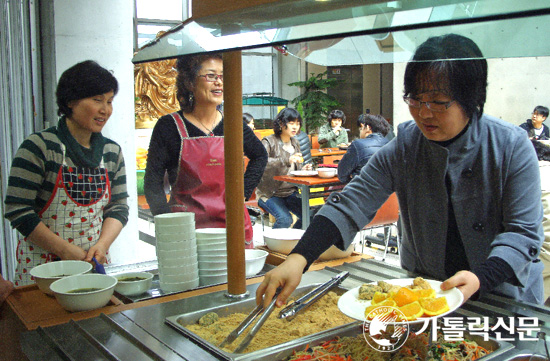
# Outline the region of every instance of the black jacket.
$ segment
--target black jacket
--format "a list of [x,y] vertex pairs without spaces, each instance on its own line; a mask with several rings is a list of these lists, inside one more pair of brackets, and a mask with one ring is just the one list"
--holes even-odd
[[543,130],[540,136],[536,137],[534,127],[531,119],[527,119],[527,121],[519,126],[523,129],[527,131],[528,135],[529,138],[533,138],[537,140],[546,140],[550,139],[550,132],[549,127],[544,124],[542,124]]
[[363,139],[358,139],[352,142],[345,154],[338,164],[338,177],[341,182],[347,183],[351,181],[352,177],[359,174],[362,168],[376,151],[389,142],[381,133],[373,133]]

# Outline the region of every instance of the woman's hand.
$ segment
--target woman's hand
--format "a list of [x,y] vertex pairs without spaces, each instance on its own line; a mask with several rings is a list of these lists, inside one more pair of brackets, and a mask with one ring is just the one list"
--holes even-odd
[[62,252],[59,252],[58,255],[62,260],[85,260],[86,255],[86,251],[80,247],[77,246],[68,242],[67,241],[63,248]]
[[286,302],[288,298],[300,283],[303,271],[307,264],[306,258],[299,254],[290,254],[284,262],[274,269],[266,273],[263,281],[258,288],[256,292],[256,301],[258,305],[263,302],[264,308],[267,308],[274,296],[278,287],[282,287],[282,290],[277,298],[276,304],[277,308],[283,306]]
[[105,264],[107,260],[106,256],[108,249],[106,249],[98,242],[88,250],[85,260],[85,261],[90,262],[92,262],[92,258],[95,257],[97,261],[101,264]]
[[469,271],[458,271],[455,275],[444,281],[441,285],[441,290],[448,290],[454,287],[456,287],[463,293],[464,297],[464,304],[472,295],[478,291],[480,284],[478,277],[473,273]]
[[304,160],[301,153],[293,153],[295,154],[291,155],[289,159],[290,163],[303,163]]

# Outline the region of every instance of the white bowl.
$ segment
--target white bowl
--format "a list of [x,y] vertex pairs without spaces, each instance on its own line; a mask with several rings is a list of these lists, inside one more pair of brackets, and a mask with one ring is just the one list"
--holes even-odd
[[206,238],[226,238],[226,228],[199,228],[201,229],[196,229],[196,237],[199,238],[205,239]]
[[197,262],[197,255],[196,253],[185,257],[169,259],[170,258],[157,258],[158,266],[159,268],[164,267],[179,267],[183,265],[190,264]]
[[205,275],[201,275],[200,278],[200,285],[203,286],[217,284],[223,283],[227,283],[227,273],[223,275],[209,276]]
[[128,296],[132,296],[142,294],[151,289],[153,277],[154,275],[148,272],[130,272],[114,276],[117,278],[118,282],[115,288],[115,291],[123,295]]
[[227,261],[225,260],[223,261],[199,261],[198,264],[199,270],[203,269],[208,270],[227,270]]
[[181,259],[189,257],[196,257],[197,253],[197,249],[198,248],[194,247],[186,250],[177,250],[171,251],[161,250],[157,249],[156,252],[157,256],[157,260],[176,259]]
[[245,271],[246,277],[250,277],[255,275],[259,273],[262,269],[266,261],[268,254],[269,253],[263,250],[253,249],[245,249]]
[[196,288],[199,286],[199,279],[198,277],[190,281],[177,283],[167,282],[159,282],[160,286],[161,289],[165,292],[180,292]]
[[[60,305],[65,309],[72,312],[83,311],[95,309],[105,306],[113,295],[114,289],[118,281],[116,277],[102,274],[81,274],[62,278],[52,283],[50,287]],[[73,293],[78,290],[83,292]],[[84,290],[91,290],[86,292]]]
[[191,252],[197,249],[196,239],[174,242],[161,242],[157,238],[156,249],[160,251],[182,251]]
[[198,238],[196,239],[197,245],[203,246],[212,245],[218,245],[223,244],[224,246],[227,242],[227,240],[224,236],[223,238]]
[[[283,228],[279,229],[266,230],[264,233],[264,240],[268,248],[279,253],[288,254],[292,251],[305,231],[297,229],[288,229]],[[334,246],[331,247],[320,255],[319,260],[328,260],[349,257],[353,251],[355,245],[351,244],[346,251],[343,251]]]
[[50,285],[55,281],[67,276],[89,273],[92,269],[92,265],[89,263],[84,261],[70,260],[63,260],[59,261],[49,262],[35,267],[30,270],[30,274],[34,279],[39,289],[46,294],[53,295],[53,293],[50,289]]
[[195,238],[195,228],[194,223],[187,225],[155,225],[155,235],[158,236],[160,235],[165,236],[173,236],[177,235],[181,238],[189,239],[190,238]]
[[223,275],[227,276],[228,273],[227,268],[223,269],[200,269],[199,267],[199,275],[200,277],[207,276],[223,276]]
[[199,273],[198,268],[193,272],[188,272],[183,274],[179,274],[167,275],[163,274],[161,270],[159,270],[159,281],[163,282],[164,283],[179,283],[188,282],[193,280],[199,277]]
[[197,258],[199,262],[222,262],[227,263],[227,255],[226,253],[222,254],[215,254],[209,255],[211,254],[200,253],[202,254],[198,254]]
[[199,265],[196,259],[195,258],[194,262],[187,262],[185,263],[183,262],[176,266],[173,266],[159,265],[158,270],[164,274],[167,275],[173,275],[182,274],[190,272],[194,272],[199,269]]
[[191,239],[195,239],[195,232],[189,231],[183,231],[165,232],[161,229],[157,230],[155,228],[155,237],[157,241],[170,242],[177,242],[186,241]]
[[154,221],[155,225],[173,225],[195,223],[195,214],[191,212],[175,212],[173,213],[167,213],[159,215],[154,216]]
[[319,177],[324,178],[331,178],[337,175],[337,169],[333,168],[317,168],[317,172]]
[[198,244],[197,247],[197,251],[200,255],[203,252],[222,252],[226,253],[227,247],[226,243],[224,242],[225,243],[221,243],[205,245]]

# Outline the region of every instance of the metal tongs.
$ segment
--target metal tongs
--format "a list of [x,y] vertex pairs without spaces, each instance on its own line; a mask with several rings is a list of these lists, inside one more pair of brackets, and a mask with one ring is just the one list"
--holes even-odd
[[263,310],[263,304],[257,305],[255,309],[226,337],[218,347],[221,348],[231,343],[243,333],[246,328],[251,325],[258,316],[264,311],[254,326],[251,329],[241,343],[234,351],[236,353],[240,353],[246,349],[256,334],[272,312],[281,289],[282,288],[278,288],[271,302],[267,308]]
[[323,284],[322,284],[306,294],[288,306],[281,310],[278,316],[280,318],[284,318],[290,321],[295,317],[297,313],[305,309],[315,302],[329,291],[329,290],[338,285],[348,277],[349,272],[345,271],[342,272]]

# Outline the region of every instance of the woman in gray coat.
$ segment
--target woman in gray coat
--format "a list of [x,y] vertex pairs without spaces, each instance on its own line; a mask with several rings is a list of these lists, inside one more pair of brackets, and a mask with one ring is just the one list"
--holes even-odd
[[405,101],[414,120],[400,124],[396,138],[376,153],[362,170],[341,192],[332,194],[327,203],[318,213],[300,241],[284,263],[268,273],[257,291],[257,302],[269,302],[278,286],[284,286],[276,302],[281,306],[300,281],[302,272],[326,249],[333,244],[345,250],[358,231],[371,220],[391,193],[397,192],[403,229],[401,264],[407,271],[443,281],[441,289],[457,288],[463,293],[465,301],[486,292],[495,292],[517,300],[543,304],[542,265],[538,257],[543,240],[540,178],[536,154],[524,131],[515,125],[483,114],[487,83],[487,63],[476,44],[463,36],[451,34],[431,38],[419,46],[405,72]]

